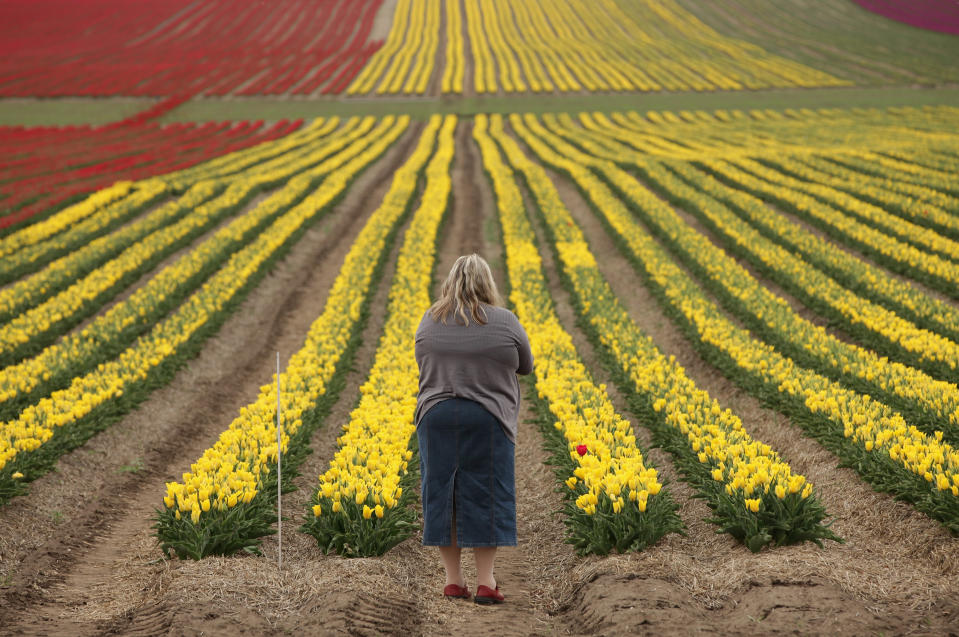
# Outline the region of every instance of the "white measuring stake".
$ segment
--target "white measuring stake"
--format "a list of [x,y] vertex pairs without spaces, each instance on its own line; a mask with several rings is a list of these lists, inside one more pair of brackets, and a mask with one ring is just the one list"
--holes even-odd
[[278,567],[282,569],[282,507],[281,502],[282,498],[281,477],[281,413],[280,390],[280,360],[279,353],[277,350],[276,355],[276,387],[277,399],[276,420],[277,442],[277,490],[278,528]]

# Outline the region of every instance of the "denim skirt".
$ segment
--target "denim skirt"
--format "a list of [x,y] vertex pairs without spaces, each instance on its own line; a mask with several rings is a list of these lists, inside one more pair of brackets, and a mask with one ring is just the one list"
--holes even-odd
[[509,440],[498,420],[479,403],[468,399],[454,398],[437,403],[422,417],[417,430],[420,457],[421,489],[424,522],[423,545],[447,546],[451,545],[451,530],[455,514],[456,544],[463,547],[517,546],[514,463],[515,444]]

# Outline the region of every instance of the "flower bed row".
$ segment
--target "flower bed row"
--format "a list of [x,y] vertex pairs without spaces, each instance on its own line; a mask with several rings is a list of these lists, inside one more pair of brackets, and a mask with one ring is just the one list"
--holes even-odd
[[463,15],[460,0],[445,0],[446,23],[447,27],[446,38],[447,45],[445,56],[446,62],[441,83],[441,94],[463,94],[465,70],[465,56],[462,29]]
[[408,125],[409,118],[403,117],[387,128],[371,133],[372,143],[330,174],[318,189],[256,236],[253,242],[231,256],[226,263],[176,310],[116,357],[73,379],[68,387],[58,390],[22,411],[18,418],[0,424],[0,503],[24,491],[23,483],[36,478],[48,469],[62,453],[77,446],[98,430],[107,426],[145,398],[152,389],[169,381],[175,369],[196,352],[204,339],[215,332],[248,291],[319,215],[331,207],[358,173],[386,151]]
[[[794,473],[771,447],[750,437],[739,417],[698,388],[671,356],[667,359],[632,320],[603,277],[583,235],[543,169],[528,159],[513,140],[498,132],[496,136],[512,164],[524,178],[547,225],[548,234],[575,305],[593,340],[599,344],[607,363],[636,411],[644,416],[644,423],[653,431],[656,442],[668,450],[692,486],[714,511],[713,521],[753,551],[769,544],[778,545],[837,538],[823,522],[827,514],[804,476]],[[538,154],[549,155],[548,163],[572,173],[582,173],[587,169],[551,152],[526,135]],[[595,178],[583,173],[581,183],[589,183]]]
[[[69,252],[39,271],[0,291],[0,321],[6,321],[51,296],[153,232],[176,221],[209,198],[228,187],[223,178],[236,176],[242,172],[244,177],[252,177],[254,170],[260,173],[289,165],[293,154],[309,153],[310,145],[326,137],[338,127],[338,119],[320,120],[281,140],[266,143],[207,162],[190,169],[164,175],[159,179],[168,184],[173,193],[186,192],[185,196],[161,205],[156,209],[110,233]],[[359,121],[354,119],[343,127],[342,134]],[[212,187],[216,192],[208,193]]]
[[180,192],[200,181],[224,177],[252,168],[267,170],[296,156],[295,152],[329,135],[338,129],[341,123],[338,117],[319,118],[297,131],[274,140],[245,149],[224,154],[202,163],[163,175],[162,179],[169,184],[174,191]]
[[[765,237],[734,214],[719,201],[689,186],[655,163],[637,164],[639,172],[665,197],[697,216],[722,240],[730,251],[745,258],[759,270],[821,314],[831,319],[848,332],[855,335],[871,349],[912,366],[922,369],[936,378],[956,381],[959,362],[959,346],[954,341],[916,325],[877,305],[840,285],[830,277]],[[873,388],[877,392],[882,392],[882,388]]]
[[[854,246],[877,260],[881,265],[920,281],[945,293],[954,298],[959,298],[959,265],[945,258],[920,250],[913,246],[878,230],[835,208],[827,205],[807,194],[755,176],[773,172],[751,159],[734,162],[714,160],[704,160],[697,163],[724,182],[738,189],[742,189],[764,200],[772,200],[794,214],[812,223],[839,241]],[[755,174],[742,170],[741,166],[747,167]]]
[[[378,137],[390,128],[392,119],[385,120],[375,129],[372,116],[354,130],[315,149],[294,162],[289,171],[274,170],[266,175],[255,174],[248,180],[234,178],[224,194],[203,206],[221,217],[238,209],[262,187],[290,178],[286,184],[255,207],[218,231],[155,275],[126,299],[112,307],[78,332],[71,332],[35,356],[0,370],[0,419],[12,418],[20,409],[52,391],[68,384],[73,377],[118,353],[140,334],[148,330],[207,278],[231,255],[255,238],[258,232],[306,196],[311,189],[331,172],[377,141]],[[69,317],[71,295],[68,289],[44,305],[51,305],[58,301],[63,305],[62,314]],[[198,219],[204,218],[204,213],[194,212]],[[135,260],[139,252],[134,250],[131,254]]]
[[[498,0],[487,2],[467,1],[461,17],[458,3],[399,0],[386,44],[375,54],[347,91],[351,94],[424,93],[429,83],[418,82],[420,74],[434,65],[437,34],[442,25],[438,10],[445,6],[446,25],[457,24],[457,30],[447,30],[446,68],[457,65],[467,44],[458,23],[466,21],[474,69],[475,93],[611,91],[705,90],[795,86],[840,86],[850,82],[719,34],[702,23],[676,2],[636,3],[627,6],[614,2],[591,3],[580,0],[555,0],[517,3]],[[443,91],[453,90],[452,84],[443,83]],[[428,8],[436,11],[435,19]]]
[[281,120],[268,127],[262,121],[207,123],[200,124],[182,123],[162,124],[152,120],[183,102],[183,96],[174,96],[124,120],[101,126],[0,126],[0,236],[7,235],[56,215],[67,207],[118,181],[133,181],[145,179],[202,162],[212,157],[280,137],[298,129],[302,122]]
[[[866,224],[921,250],[954,261],[959,261],[959,242],[952,238],[959,230],[959,221],[942,211],[932,210],[940,214],[929,216],[927,224],[919,224],[911,217],[922,216],[922,212],[912,214],[909,208],[901,206],[901,201],[891,196],[876,195],[881,203],[876,206],[858,195],[859,186],[854,182],[846,182],[846,188],[841,190],[822,178],[821,174],[804,168],[785,155],[764,163],[773,164],[775,169],[751,162],[740,162],[740,167],[776,185],[811,195],[821,201]],[[896,209],[902,216],[886,211]],[[920,210],[931,210],[931,206],[923,206]],[[798,178],[789,175],[794,173]]]
[[[951,442],[959,439],[959,391],[953,383],[941,381],[913,368],[884,359],[871,350],[842,341],[797,314],[784,300],[776,296],[703,235],[688,225],[662,201],[650,195],[641,184],[620,169],[599,163],[595,169],[631,202],[644,201],[635,210],[649,225],[735,314],[744,320],[748,326],[796,361],[862,392],[878,397],[904,413],[908,421],[930,432],[942,430]],[[651,163],[637,162],[620,146],[608,152],[608,156],[628,160],[669,195],[702,216],[720,234],[737,232],[714,221],[737,225],[741,235],[734,240],[743,253],[754,257],[764,247],[774,253],[755,260],[772,274],[791,268],[787,278],[775,277],[816,300],[818,306],[827,306],[826,293],[830,291],[839,299],[831,302],[833,314],[843,318],[854,313],[864,329],[857,330],[871,342],[882,336],[890,348],[897,344],[896,336],[914,341],[912,347],[897,348],[898,353],[928,364],[945,377],[955,378],[956,343],[914,326],[883,309],[859,299],[775,244],[770,245],[764,238],[727,211],[716,201],[704,202],[702,196]],[[600,155],[604,153],[603,144],[584,132],[572,132],[563,133]],[[841,302],[850,305],[850,309],[837,310]],[[846,326],[859,327],[847,319]]]
[[[393,15],[393,25],[384,46],[375,53],[349,86],[346,92],[350,94],[363,94],[372,92],[378,95],[387,94],[425,94],[434,70],[435,60],[439,39],[441,2],[424,0],[399,0]],[[447,65],[452,61],[447,57]]]
[[[814,157],[802,158],[808,163],[826,171],[850,171],[855,175],[862,175],[868,179],[878,179],[888,187],[902,190],[905,194],[922,198],[931,196],[938,205],[953,207],[953,202],[959,195],[959,186],[955,186],[951,180],[915,164],[916,158],[914,150],[897,152],[894,146],[886,148],[880,153],[848,148],[839,153],[833,153]],[[886,155],[907,154],[912,161],[897,161]],[[931,152],[941,153],[943,149],[928,149],[922,155],[928,157]],[[939,197],[943,192],[946,199]],[[904,183],[907,187],[902,189]]]
[[[951,212],[959,210],[959,201],[945,193],[904,180],[882,179],[844,168],[839,165],[814,156],[799,156],[791,154],[777,157],[763,157],[759,160],[767,166],[793,177],[825,185],[848,194],[906,219],[910,222],[930,229],[955,240],[959,237],[959,218]],[[953,210],[947,208],[951,203]]]
[[189,0],[170,0],[155,4],[129,3],[124,0],[100,0],[94,8],[68,0],[51,0],[39,5],[29,0],[11,0],[0,5],[0,40],[8,43],[0,60],[0,97],[38,97],[130,95],[158,96],[176,94],[186,87],[207,95],[265,95],[341,92],[382,43],[370,37],[382,0],[275,0],[267,5],[256,2],[217,2],[197,4]]
[[522,196],[512,170],[505,164],[490,134],[502,142],[502,118],[494,116],[491,124],[481,115],[474,124],[474,137],[480,147],[485,168],[496,195],[505,249],[511,300],[528,334],[533,353],[535,386],[539,399],[546,404],[540,426],[555,459],[558,479],[567,485],[565,506],[568,541],[581,553],[606,554],[613,550],[621,552],[642,549],[655,543],[664,535],[682,530],[682,523],[676,512],[677,506],[668,490],[664,490],[656,469],[647,465],[629,422],[616,412],[603,385],[596,385],[555,312],[536,245],[534,232],[527,218]]
[[119,183],[106,189],[107,193],[97,193],[43,221],[26,227],[2,239],[5,253],[0,261],[0,286],[39,269],[51,261],[60,257],[109,232],[118,226],[134,218],[169,195],[169,187],[160,180],[151,178],[134,183]]
[[[311,326],[303,346],[291,358],[280,379],[281,424],[284,483],[287,487],[314,429],[319,426],[326,408],[338,394],[368,316],[371,295],[401,221],[412,207],[418,180],[433,150],[440,120],[435,117],[423,132],[413,154],[395,174],[389,192],[354,241],[333,284],[322,314]],[[167,482],[163,508],[156,512],[156,534],[164,552],[197,559],[213,554],[228,554],[240,549],[256,550],[259,538],[273,532],[272,525],[275,520],[277,443],[276,428],[276,378],[262,388],[257,400],[244,408],[219,438],[178,482]]]
[[[631,261],[649,282],[651,288],[705,358],[724,371],[728,378],[759,399],[780,409],[875,487],[912,503],[917,509],[938,520],[954,533],[959,533],[959,451],[941,440],[941,434],[928,435],[907,424],[900,413],[864,394],[854,392],[809,369],[805,369],[729,321],[705,294],[634,221],[628,209],[591,170],[566,173],[575,181]],[[586,156],[544,129],[533,116],[513,116],[510,123],[546,164],[557,154],[577,164],[617,171],[613,163]],[[633,209],[652,209],[663,204],[650,192],[638,188],[629,194]],[[566,166],[555,164],[560,171]]]
[[338,449],[327,470],[320,477],[302,531],[314,537],[324,554],[332,551],[345,556],[381,555],[413,533],[415,515],[408,505],[415,496],[418,462],[415,446],[414,414],[418,387],[418,370],[411,341],[419,321],[431,303],[430,293],[439,229],[448,207],[452,186],[450,170],[454,152],[455,116],[445,116],[438,133],[431,133],[437,140],[436,151],[426,169],[426,180],[420,203],[404,236],[390,290],[385,324],[367,380],[362,384],[358,403],[338,440]]
[[828,274],[856,293],[882,305],[922,327],[947,337],[954,341],[959,340],[959,310],[953,305],[938,299],[895,277],[890,277],[868,261],[858,258],[843,250],[834,249],[829,242],[824,241],[798,224],[781,215],[771,213],[763,201],[745,192],[731,188],[688,163],[679,161],[665,163],[671,170],[688,183],[726,205],[766,237],[776,242]]
[[178,199],[166,202],[153,211],[105,236],[98,238],[50,263],[41,270],[0,290],[0,323],[4,323],[39,304],[78,280],[138,241],[163,228],[180,220],[197,206],[221,192],[226,185],[210,181],[198,183]]
[[[195,208],[177,221],[154,231],[51,298],[22,314],[0,328],[0,365],[6,366],[36,352],[98,308],[118,291],[148,271],[164,257],[239,210],[261,190],[273,188],[302,173],[253,211],[220,230],[191,253],[199,256],[212,245],[229,246],[232,241],[240,240],[272,215],[303,197],[314,182],[363,147],[356,142],[372,129],[374,119],[370,116],[358,127],[334,138],[315,143],[313,147],[300,151],[296,159],[281,167],[270,170],[253,170],[248,173],[230,177],[222,195],[204,203],[190,196],[183,205]],[[198,263],[188,272],[201,269]],[[204,256],[204,264],[212,257]],[[148,319],[147,315],[141,312],[141,318]]]
[[[957,211],[956,200],[959,195],[959,186],[955,182],[954,176],[959,170],[959,156],[953,135],[943,135],[942,142],[912,149],[895,149],[885,148],[880,152],[871,155],[875,160],[872,165],[880,173],[903,174],[914,180],[925,183],[924,188],[946,193],[949,198],[948,209]],[[956,117],[944,124],[946,131],[956,126]]]
[[92,194],[84,200],[68,207],[51,217],[35,223],[0,238],[0,256],[4,257],[17,252],[27,246],[33,245],[77,224],[105,207],[126,197],[135,190],[132,181],[119,181]]

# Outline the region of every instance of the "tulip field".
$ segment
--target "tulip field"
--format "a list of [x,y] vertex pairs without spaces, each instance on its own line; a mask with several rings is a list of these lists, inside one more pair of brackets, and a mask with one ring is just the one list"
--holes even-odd
[[[0,624],[12,634],[570,634],[952,634],[959,621],[959,115],[947,7],[924,1],[920,18],[903,16],[897,3],[830,0],[813,12],[800,0],[716,0],[490,0],[119,2],[13,1],[0,7],[0,114],[42,110],[61,97],[109,110],[127,98],[149,99],[147,107],[104,124],[0,124]],[[419,385],[412,337],[456,257],[475,252],[487,259],[505,303],[530,337],[534,373],[522,378],[515,468],[519,546],[498,549],[495,574],[508,602],[492,608],[442,598],[443,569],[435,548],[421,546],[420,457],[413,420]],[[189,121],[190,105],[223,110],[220,121]],[[231,109],[259,106],[263,117],[230,120]],[[464,576],[475,589],[471,550],[464,550]],[[677,108],[645,108],[646,99],[676,99]],[[896,59],[888,42],[914,50]]]
[[[0,64],[0,97],[131,95],[164,96],[186,92],[219,95],[339,93],[381,43],[369,38],[380,0],[356,2],[348,0],[279,0],[279,4],[225,0],[203,3],[182,0],[138,6],[119,0],[99,0],[83,5],[67,0],[42,0],[38,3],[19,0],[0,6],[0,45],[3,55]],[[126,50],[122,61],[114,58],[117,49]],[[56,28],[49,28],[50,15],[57,16]]]

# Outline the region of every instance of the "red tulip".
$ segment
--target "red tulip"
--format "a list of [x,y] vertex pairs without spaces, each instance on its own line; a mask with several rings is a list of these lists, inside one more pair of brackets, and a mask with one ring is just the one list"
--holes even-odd
[[577,453],[581,456],[584,456],[587,452],[588,450],[586,445],[578,445],[576,448]]

